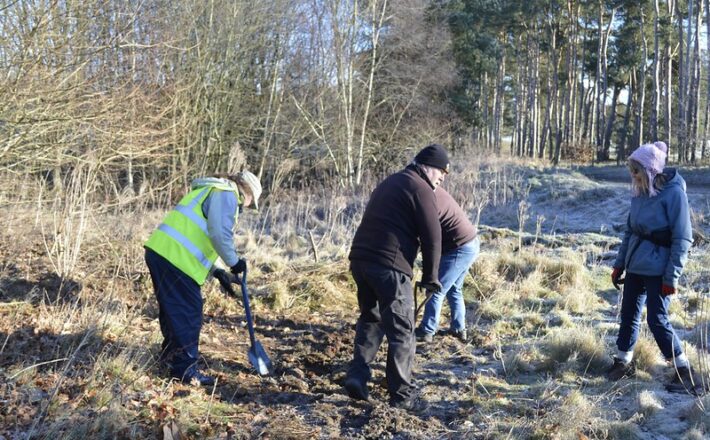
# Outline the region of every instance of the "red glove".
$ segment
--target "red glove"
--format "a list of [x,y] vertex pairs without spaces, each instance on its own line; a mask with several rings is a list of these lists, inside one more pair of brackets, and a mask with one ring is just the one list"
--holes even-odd
[[611,276],[612,283],[617,290],[621,289],[620,288],[619,285],[624,283],[624,280],[620,278],[624,271],[624,269],[620,268],[613,268],[613,270]]
[[662,284],[662,290],[661,292],[663,296],[666,296],[671,295],[676,293],[676,288],[675,288],[672,286],[666,284]]

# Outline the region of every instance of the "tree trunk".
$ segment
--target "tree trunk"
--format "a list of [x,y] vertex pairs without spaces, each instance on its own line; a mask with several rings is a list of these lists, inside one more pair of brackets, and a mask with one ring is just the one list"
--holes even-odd
[[500,66],[497,83],[495,119],[495,149],[497,154],[500,155],[502,147],[502,133],[501,128],[502,128],[505,109],[505,85],[506,59],[505,52],[504,50]]
[[693,75],[690,90],[692,94],[689,100],[689,124],[690,130],[689,143],[690,155],[689,159],[692,163],[696,163],[696,151],[698,140],[698,109],[700,98],[700,80],[701,74],[700,51],[700,29],[703,3],[699,0],[695,16],[695,27],[693,67]]
[[616,110],[618,98],[620,94],[621,89],[621,85],[617,84],[614,84],[613,94],[612,99],[610,111],[608,119],[606,123],[604,142],[603,154],[602,160],[609,160],[610,156],[610,143],[612,134],[613,126],[616,116]]
[[626,148],[628,128],[630,120],[631,112],[634,102],[633,100],[635,95],[635,70],[632,70],[629,76],[629,89],[623,125],[619,137],[619,142],[617,150],[617,163],[620,163],[621,161],[626,159],[625,146]]
[[[688,70],[686,58],[688,58],[684,49],[683,21],[681,18],[680,11],[678,11],[678,39],[679,43],[678,48],[678,67],[679,71],[678,86],[678,124],[679,128],[678,137],[678,160],[682,163],[685,161],[687,136],[686,113],[687,100],[686,93],[686,70]],[[689,13],[689,17],[692,11],[692,0],[688,3]],[[690,19],[688,19],[688,26],[691,27]],[[689,39],[686,47],[690,47]],[[690,35],[690,29],[687,34]],[[678,3],[675,7],[678,8]]]
[[367,86],[367,95],[365,101],[360,130],[360,136],[357,157],[355,180],[355,184],[359,186],[362,182],[362,173],[366,132],[370,109],[372,105],[374,85],[374,79],[376,70],[379,45],[379,38],[386,15],[387,5],[387,0],[383,0],[380,13],[377,9],[380,3],[377,1],[372,1],[370,6],[371,8],[371,50]]
[[586,47],[585,43],[587,36],[587,21],[585,20],[584,28],[582,34],[581,42],[582,52],[580,57],[577,61],[580,69],[580,80],[578,84],[578,93],[579,103],[575,107],[575,111],[579,113],[574,117],[575,123],[575,129],[573,137],[573,142],[579,142],[586,137],[585,131],[586,129],[586,122],[588,119],[588,114],[586,110],[586,92],[584,84],[585,83],[584,62],[586,55]]
[[[644,114],[646,87],[647,66],[648,54],[648,43],[645,32],[641,32],[642,38],[642,57],[640,75],[637,82],[638,94],[638,101],[636,107],[636,121],[634,133],[634,141],[632,144],[632,149],[644,142]],[[642,31],[645,26],[644,11],[641,7],[640,21]]]
[[598,0],[598,32],[597,59],[595,79],[594,113],[596,124],[592,124],[590,139],[591,139],[595,146],[595,159],[597,158],[602,144],[601,133],[602,115],[604,104],[605,91],[602,82],[602,73],[604,37],[604,24],[603,20],[604,0]]
[[[706,156],[706,150],[708,131],[708,127],[710,119],[710,66],[708,66],[707,71],[706,98],[704,115],[705,115],[701,140],[702,144],[701,149],[701,160],[705,160]],[[705,11],[706,15],[706,36],[710,34],[710,0],[704,0]],[[707,46],[706,50],[710,55],[710,38],[705,38]]]
[[659,42],[659,4],[658,0],[654,0],[654,54],[652,68],[653,80],[652,85],[653,90],[651,107],[650,112],[649,125],[651,140],[656,142],[658,139],[658,118],[660,97],[659,72],[660,63]]
[[[672,110],[672,99],[673,95],[672,90],[672,78],[673,62],[671,54],[671,46],[672,42],[666,41],[664,50],[665,74],[665,106],[664,110],[665,116],[665,137],[669,150],[668,155],[670,158],[670,153],[672,142],[672,123],[673,119]],[[667,9],[669,17],[669,21],[671,28],[673,22],[675,10],[674,0],[668,0]]]

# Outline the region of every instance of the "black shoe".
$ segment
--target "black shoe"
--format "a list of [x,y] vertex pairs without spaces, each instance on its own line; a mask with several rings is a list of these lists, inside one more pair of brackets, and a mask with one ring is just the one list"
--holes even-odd
[[206,375],[198,370],[194,369],[196,370],[186,372],[186,373],[179,377],[177,376],[173,376],[179,379],[184,383],[189,384],[196,384],[202,386],[211,386],[215,384],[215,380],[213,377]]
[[623,378],[629,378],[635,376],[635,363],[633,362],[625,363],[621,360],[615,357],[614,356],[612,365],[606,372],[606,376],[608,380],[613,381],[617,381]]
[[688,393],[695,396],[699,396],[705,393],[704,391],[701,379],[690,367],[678,367],[675,371],[674,376],[670,383],[666,385],[667,391],[677,393]]
[[418,327],[415,331],[415,336],[417,342],[430,343],[434,342],[433,341],[433,335],[425,332],[419,328]]
[[467,333],[466,329],[464,328],[460,330],[456,330],[450,329],[449,334],[460,340],[460,341],[465,343],[468,342]]
[[425,412],[429,409],[429,405],[427,401],[420,397],[413,397],[408,399],[402,400],[390,401],[390,406],[394,408],[402,409],[409,412],[416,413],[420,413]]
[[347,377],[344,382],[344,386],[349,396],[354,399],[359,400],[367,401],[369,398],[369,393],[367,385],[352,377]]

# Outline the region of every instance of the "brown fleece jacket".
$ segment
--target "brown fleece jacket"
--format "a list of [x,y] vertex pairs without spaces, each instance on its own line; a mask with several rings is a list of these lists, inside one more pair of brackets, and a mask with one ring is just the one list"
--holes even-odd
[[458,248],[474,239],[477,234],[476,228],[471,222],[465,212],[460,206],[446,190],[440,186],[436,189],[435,194],[437,198],[437,203],[442,231],[442,252],[444,253]]
[[441,230],[433,187],[419,167],[411,165],[403,170],[388,177],[376,187],[371,196],[360,224],[355,234],[349,256],[350,260],[359,260],[380,264],[406,274],[413,277],[413,266],[420,243],[422,248],[423,270],[422,282],[429,283],[438,282],[438,271],[441,252]]

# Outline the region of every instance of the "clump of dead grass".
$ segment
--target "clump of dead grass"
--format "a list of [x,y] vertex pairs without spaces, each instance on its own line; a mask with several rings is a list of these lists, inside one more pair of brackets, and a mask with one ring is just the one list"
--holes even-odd
[[660,357],[659,354],[660,352],[657,345],[654,340],[645,335],[640,335],[634,348],[634,359],[637,371],[641,371],[651,373],[659,364]]
[[584,280],[585,269],[582,261],[576,253],[570,252],[554,257],[528,251],[514,253],[501,253],[497,262],[497,272],[510,282],[521,281],[534,274],[539,282],[539,286],[552,290],[559,291],[580,286]]
[[710,395],[706,395],[701,398],[694,400],[683,410],[683,414],[693,426],[699,429],[704,433],[710,433]]
[[531,348],[520,347],[504,352],[500,350],[501,363],[505,374],[507,378],[515,377],[521,374],[529,373],[535,371],[535,363],[540,356],[540,354],[536,348]]
[[635,419],[630,419],[625,421],[615,421],[599,424],[601,425],[593,427],[593,432],[597,438],[607,440],[636,440],[644,438],[643,435],[638,426]]
[[545,416],[535,421],[534,432],[527,438],[536,439],[573,439],[586,438],[585,434],[594,424],[594,418],[597,411],[595,403],[577,389],[573,389],[561,398],[553,395],[544,398],[546,410]]
[[664,408],[663,404],[656,396],[652,391],[645,390],[639,393],[638,400],[639,409],[642,414],[647,418],[652,416]]
[[132,416],[119,401],[112,401],[92,417],[75,417],[68,414],[64,414],[48,423],[46,430],[43,434],[43,438],[60,438],[70,440],[82,440],[90,438],[100,439],[117,438],[138,438],[146,433],[139,433],[138,426],[133,424],[133,430],[130,429]]
[[351,310],[357,307],[356,287],[344,262],[310,265],[299,268],[295,268],[291,271],[271,277],[266,288],[266,303],[276,311],[286,311],[345,310]]
[[693,314],[691,314],[687,306],[687,302],[681,300],[677,297],[672,299],[669,308],[669,314],[672,325],[677,328],[690,328],[694,325],[695,321]]
[[526,250],[521,252],[504,251],[491,259],[483,260],[474,273],[474,279],[478,281],[479,291],[484,292],[479,286],[486,286],[486,301],[491,303],[491,307],[484,307],[482,311],[489,314],[491,318],[497,318],[495,311],[513,304],[533,304],[541,299],[557,304],[557,308],[577,314],[588,313],[598,307],[599,300],[590,288],[590,277],[580,256],[570,252],[550,256]]
[[495,253],[484,251],[472,266],[470,270],[470,283],[465,284],[464,293],[469,294],[472,299],[481,301],[485,301],[498,291],[502,282],[500,275],[497,270],[496,257]]
[[580,372],[601,372],[609,363],[602,335],[597,334],[594,328],[580,326],[572,329],[557,330],[551,333],[543,343],[542,353],[547,357],[540,366],[541,370],[552,371],[570,369]]

